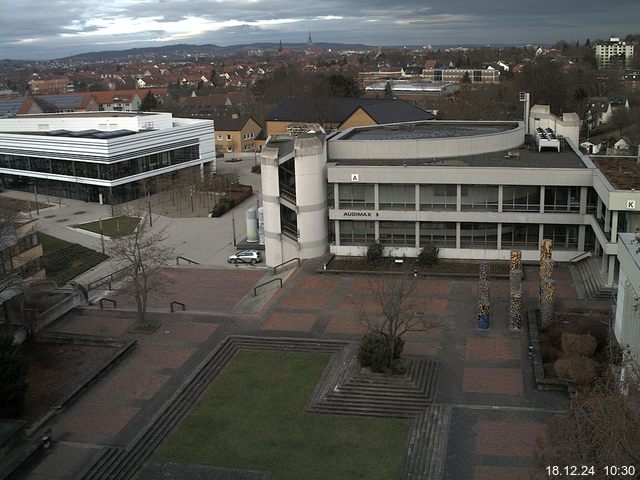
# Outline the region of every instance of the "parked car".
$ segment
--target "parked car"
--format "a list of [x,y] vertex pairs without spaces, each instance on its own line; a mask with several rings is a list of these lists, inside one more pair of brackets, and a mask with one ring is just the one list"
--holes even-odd
[[249,263],[253,265],[262,261],[262,253],[257,250],[243,250],[236,253],[228,257],[228,262],[233,264],[240,263]]

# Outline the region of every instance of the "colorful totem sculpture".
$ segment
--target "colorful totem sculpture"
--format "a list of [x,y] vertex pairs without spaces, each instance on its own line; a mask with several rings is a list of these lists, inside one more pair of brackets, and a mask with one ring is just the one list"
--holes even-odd
[[489,265],[485,263],[481,263],[479,270],[479,280],[477,312],[477,328],[485,330],[489,328],[490,325],[489,320],[489,284],[488,279],[489,269]]
[[553,306],[555,287],[555,280],[549,279],[545,279],[543,283],[542,292],[542,296],[540,308],[540,320],[542,328],[547,328],[553,322]]

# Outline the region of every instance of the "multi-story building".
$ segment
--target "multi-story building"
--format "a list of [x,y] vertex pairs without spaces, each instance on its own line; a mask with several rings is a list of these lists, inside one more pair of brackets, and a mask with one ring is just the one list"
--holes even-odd
[[640,253],[638,249],[638,240],[635,233],[620,233],[618,241],[618,249],[617,254],[619,265],[619,272],[618,291],[616,301],[615,318],[613,329],[616,339],[620,345],[627,346],[636,359],[640,360],[640,307],[640,261]]
[[259,138],[262,128],[251,116],[228,112],[230,113],[219,114],[213,117],[215,126],[216,134],[215,141],[217,153],[230,155],[255,152],[259,150],[257,139]]
[[478,69],[466,68],[435,68],[429,69],[425,68],[422,73],[422,78],[429,81],[445,83],[460,83],[464,81],[466,77],[470,83],[494,84],[500,82],[500,71],[493,68]]
[[384,245],[386,255],[416,257],[425,244],[432,243],[439,247],[442,257],[462,259],[507,259],[512,248],[522,250],[524,260],[539,259],[539,243],[543,238],[554,241],[554,259],[565,262],[588,250],[601,257],[601,267],[611,286],[614,282],[617,231],[631,231],[640,225],[640,168],[625,168],[627,184],[614,179],[616,170],[596,165],[577,149],[580,120],[576,114],[564,114],[562,119],[554,117],[545,106],[533,106],[527,122],[426,121],[353,128],[331,135],[307,134],[294,139],[277,136],[266,144],[261,155],[265,239],[267,264],[275,265],[294,257],[307,258],[329,252],[339,255],[364,255],[370,242],[378,241]]
[[153,190],[153,179],[162,176],[170,176],[180,170],[188,168],[215,169],[214,125],[211,120],[173,118],[169,113],[86,112],[84,113],[28,115],[0,120],[0,179],[10,188],[34,190],[60,196],[109,203],[137,198],[146,191]]
[[48,95],[68,93],[74,92],[74,85],[68,77],[61,77],[61,78],[46,80],[32,80],[28,82],[29,88],[31,95]]
[[620,66],[625,66],[629,67],[633,58],[634,52],[634,45],[625,42],[616,37],[611,37],[609,41],[595,44],[594,47],[597,64],[599,69],[603,69],[611,66],[612,62],[614,61],[618,61]]
[[[30,278],[45,278],[45,271],[40,262],[43,252],[38,236],[39,224],[39,219],[22,216],[10,220],[11,226],[6,229],[0,242],[0,284],[4,286],[4,281],[16,274],[23,279]],[[0,303],[5,299],[0,294]]]

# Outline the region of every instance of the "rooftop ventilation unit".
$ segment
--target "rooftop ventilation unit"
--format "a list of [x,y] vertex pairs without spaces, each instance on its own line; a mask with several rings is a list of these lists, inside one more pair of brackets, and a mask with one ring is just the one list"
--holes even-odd
[[536,144],[539,152],[544,148],[553,148],[560,152],[560,141],[557,137],[553,129],[549,128],[544,129],[539,126],[536,130]]

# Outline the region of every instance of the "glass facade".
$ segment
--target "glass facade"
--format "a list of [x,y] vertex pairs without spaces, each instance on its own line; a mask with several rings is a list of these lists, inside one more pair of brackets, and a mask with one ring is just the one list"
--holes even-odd
[[420,189],[419,193],[420,197],[420,210],[456,210],[457,206],[457,185],[420,185]]
[[379,209],[384,210],[415,210],[415,184],[379,184]]
[[532,211],[536,212],[540,210],[540,186],[504,186],[503,188],[502,211]]
[[463,211],[470,211],[474,210],[487,211],[498,211],[498,185],[462,185],[462,192],[461,207]]
[[415,247],[415,222],[385,221],[380,221],[379,224],[380,244],[388,246],[411,247]]
[[535,250],[538,248],[539,240],[539,224],[502,224],[501,245],[502,249],[514,248],[531,249]]
[[374,209],[375,205],[374,196],[374,185],[339,184],[339,209]]
[[580,202],[579,192],[580,188],[578,187],[563,187],[545,186],[544,203],[544,212],[579,212]]
[[56,174],[74,177],[80,177],[105,180],[114,180],[149,171],[179,164],[199,159],[199,145],[193,145],[159,153],[139,157],[119,162],[107,163],[87,162],[72,160],[50,159],[38,157],[27,157],[5,154],[0,154],[0,168]]
[[420,247],[430,243],[442,248],[456,248],[456,222],[420,222]]
[[496,249],[497,249],[497,238],[498,224],[494,223],[460,223],[461,229],[460,236],[461,248]]
[[578,246],[578,226],[574,225],[544,225],[544,238],[553,240],[553,248],[557,250],[577,250]]
[[340,245],[367,245],[375,241],[375,222],[371,221],[339,221],[340,237]]

